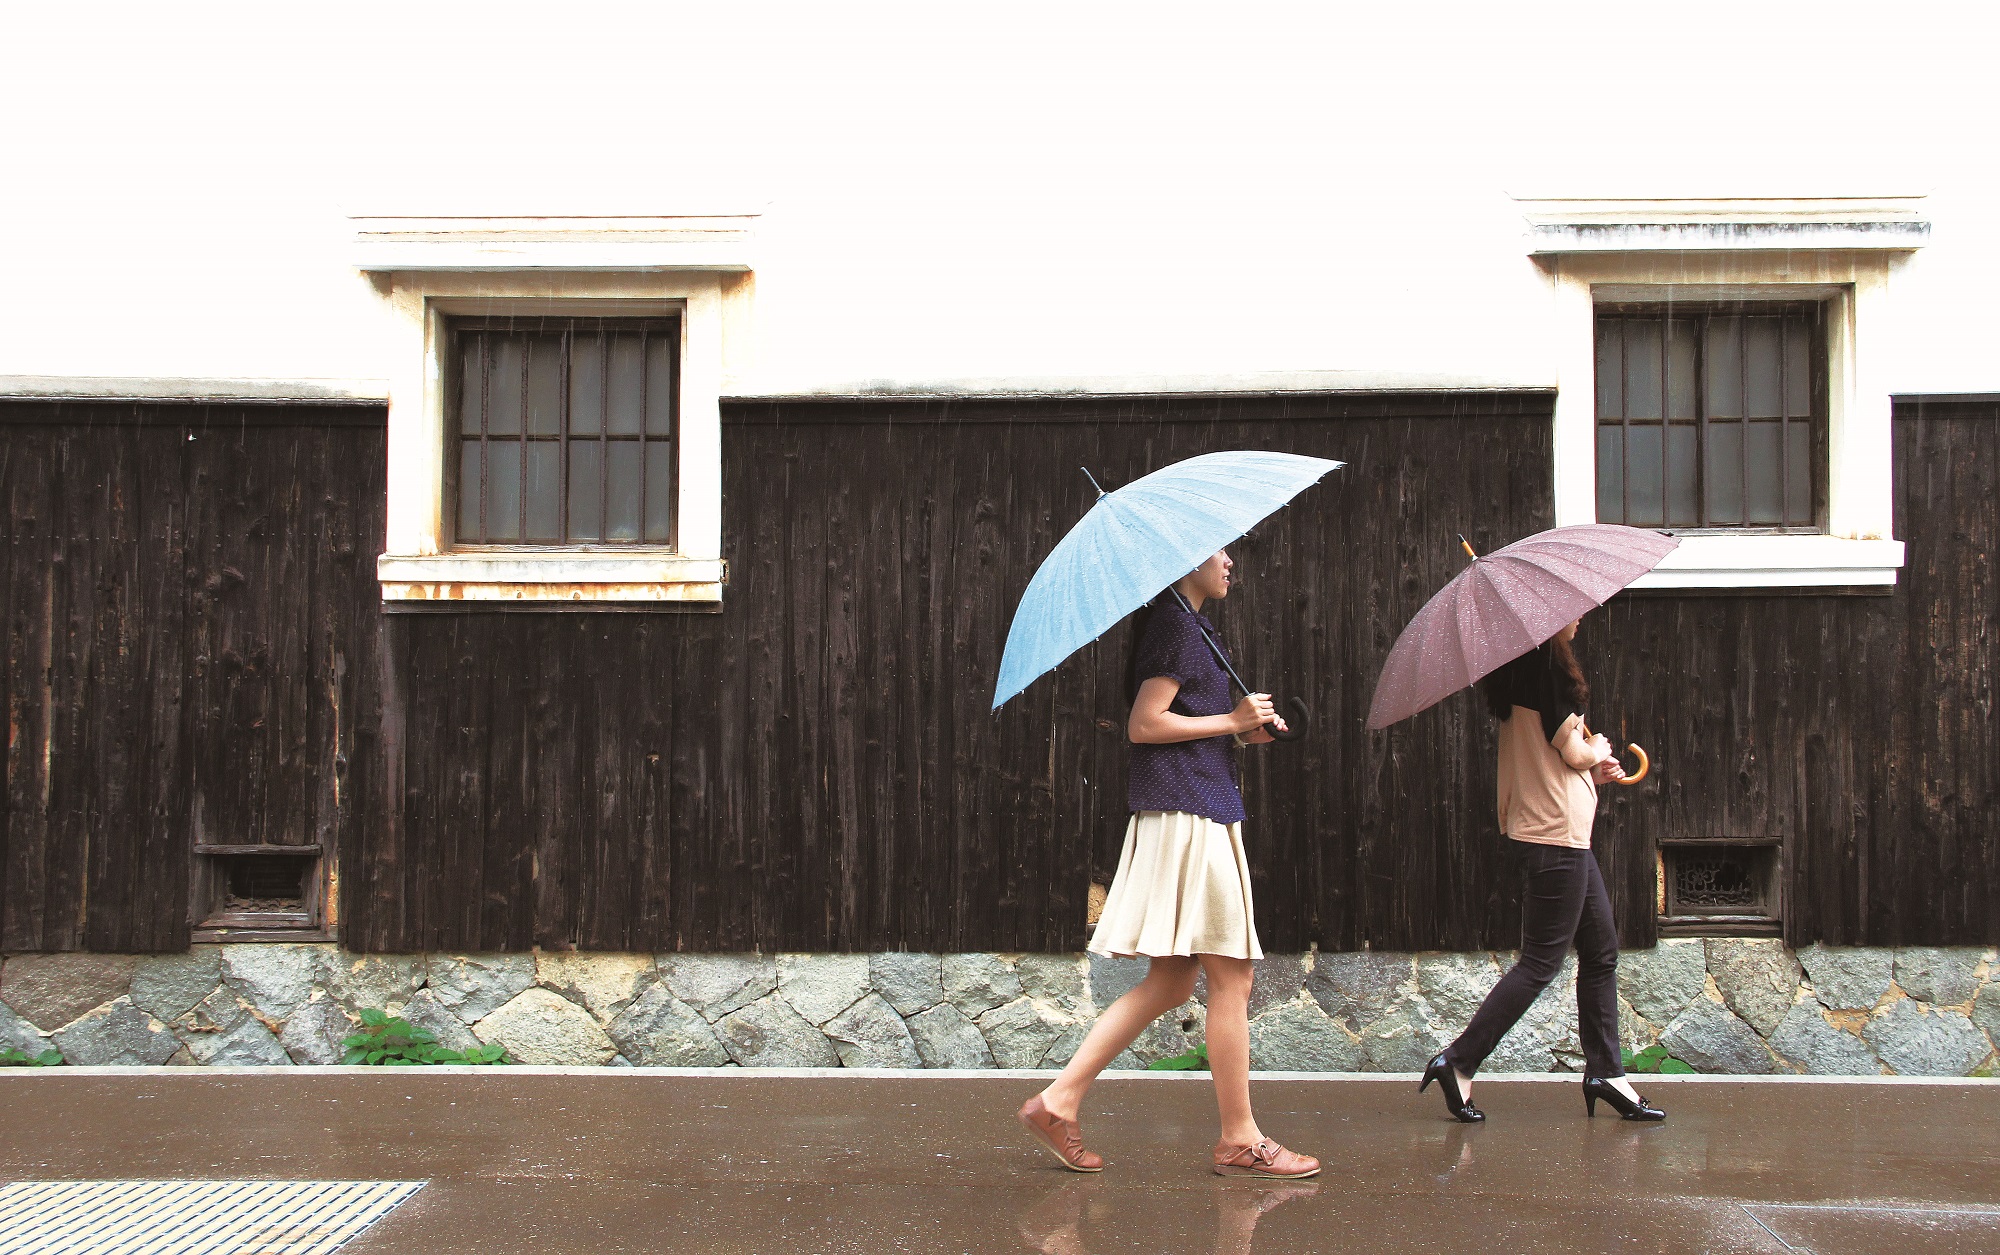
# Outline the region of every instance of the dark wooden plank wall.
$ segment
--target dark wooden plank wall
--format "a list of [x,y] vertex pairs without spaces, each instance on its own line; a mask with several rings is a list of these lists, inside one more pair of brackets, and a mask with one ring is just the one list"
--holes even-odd
[[1453,532],[1487,547],[1547,524],[1550,487],[1547,398],[736,405],[727,414],[725,499],[731,578],[722,615],[456,613],[391,616],[387,632],[390,815],[359,829],[346,867],[348,939],[367,948],[853,949],[1073,949],[1081,946],[1087,884],[1113,867],[1123,825],[1123,633],[1086,652],[995,717],[987,709],[1007,619],[1035,564],[1093,499],[1080,465],[1117,484],[1176,459],[1219,448],[1260,447],[1339,457],[1352,463],[1237,548],[1242,585],[1216,616],[1253,677],[1308,698],[1324,722],[1306,745],[1257,751],[1249,771],[1255,875],[1266,944],[1472,946],[1509,930],[1513,907],[1492,833],[1490,750],[1470,702],[1453,705],[1385,738],[1360,730],[1373,673],[1400,623],[1463,562]]
[[9,726],[0,764],[0,950],[181,950],[189,939],[189,885],[194,841],[284,844],[335,843],[358,812],[342,781],[358,710],[372,710],[379,615],[372,560],[380,552],[384,445],[380,408],[222,407],[17,403],[0,407],[0,493],[7,505],[4,556],[5,668],[0,677]]
[[1899,406],[1895,430],[1896,534],[1907,543],[1907,564],[1892,595],[1623,597],[1613,602],[1579,651],[1604,676],[1593,704],[1605,726],[1655,749],[1659,781],[1608,793],[1598,831],[1609,836],[1631,941],[1650,940],[1653,844],[1661,837],[1781,837],[1788,885],[1784,932],[1794,944],[1989,944],[2000,938],[2000,827],[1995,824],[2000,755],[1993,729],[1993,683],[2000,660],[2000,593],[1990,564],[2000,532],[2000,405],[1911,403]]
[[[1360,730],[1374,673],[1400,623],[1461,564],[1452,531],[1487,549],[1548,523],[1548,425],[1545,399],[1291,400],[737,405],[727,410],[726,497],[732,580],[724,613],[381,615],[369,561],[380,548],[380,412],[24,407],[0,408],[0,492],[7,504],[0,876],[0,948],[138,950],[183,946],[191,840],[341,843],[346,940],[359,948],[1068,949],[1081,944],[1085,886],[1109,875],[1122,830],[1122,635],[1115,633],[994,717],[985,711],[1007,617],[1035,562],[1090,501],[1078,464],[1116,482],[1201,450],[1256,446],[1343,457],[1352,463],[1236,548],[1243,583],[1215,615],[1250,676],[1310,699],[1320,719],[1311,741],[1248,756],[1253,872],[1268,947],[1460,948],[1513,942],[1515,895],[1491,817],[1491,730],[1466,696],[1384,735]],[[1896,427],[1899,524],[1911,561],[1891,596],[1626,596],[1589,622],[1580,648],[1597,681],[1593,721],[1655,750],[1656,781],[1609,794],[1598,832],[1628,945],[1651,940],[1654,842],[1664,835],[1777,835],[1785,838],[1792,941],[1989,944],[2000,937],[1993,735],[2000,410],[1966,404],[1902,408]]]

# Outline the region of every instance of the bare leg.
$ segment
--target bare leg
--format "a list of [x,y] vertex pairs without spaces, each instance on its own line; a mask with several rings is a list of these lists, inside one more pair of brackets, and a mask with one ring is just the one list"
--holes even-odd
[[1208,993],[1206,1031],[1209,1066],[1216,1093],[1223,1141],[1233,1146],[1251,1145],[1262,1138],[1251,1108],[1248,1086],[1248,1041],[1247,1004],[1255,972],[1250,960],[1211,954],[1197,955],[1207,978]]
[[1050,1114],[1075,1122],[1083,1095],[1105,1067],[1132,1043],[1145,1028],[1162,1015],[1186,1002],[1192,996],[1197,966],[1194,958],[1186,956],[1152,957],[1146,978],[1101,1014],[1061,1074],[1040,1095]]
[[1213,1255],[1252,1255],[1254,1229],[1262,1215],[1294,1198],[1311,1197],[1319,1188],[1317,1184],[1284,1185],[1252,1192],[1239,1189],[1226,1189],[1217,1192],[1219,1213]]

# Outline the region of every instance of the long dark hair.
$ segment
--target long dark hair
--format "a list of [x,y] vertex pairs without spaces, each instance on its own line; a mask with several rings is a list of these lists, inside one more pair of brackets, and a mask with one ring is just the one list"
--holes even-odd
[[[1505,722],[1515,705],[1527,706],[1547,714],[1584,713],[1588,702],[1590,686],[1569,643],[1557,637],[1501,667],[1480,681],[1479,688],[1494,719]],[[1566,709],[1559,712],[1540,709],[1552,697]]]
[[1147,603],[1130,617],[1127,637],[1124,676],[1125,695],[1128,706],[1136,700],[1140,682],[1137,675],[1140,648],[1156,610],[1158,596],[1152,601]]

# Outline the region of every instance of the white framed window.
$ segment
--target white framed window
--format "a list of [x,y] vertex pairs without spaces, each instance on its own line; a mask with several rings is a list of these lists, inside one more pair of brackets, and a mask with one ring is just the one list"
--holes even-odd
[[1897,259],[1925,242],[1919,197],[1861,201],[1615,201],[1529,200],[1530,251],[1554,285],[1558,379],[1555,427],[1556,524],[1604,521],[1666,527],[1684,538],[1681,547],[1635,588],[1843,587],[1894,584],[1904,548],[1893,536],[1890,396],[1880,368],[1884,295]]
[[727,219],[357,219],[358,266],[372,275],[386,299],[397,368],[390,381],[386,547],[377,564],[382,597],[389,605],[659,603],[714,607],[722,599],[720,397],[741,350],[751,286],[746,215]]

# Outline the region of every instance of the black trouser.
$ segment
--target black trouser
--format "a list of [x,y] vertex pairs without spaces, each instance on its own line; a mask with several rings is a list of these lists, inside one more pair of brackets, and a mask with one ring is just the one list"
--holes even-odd
[[1588,1076],[1608,1079],[1624,1075],[1617,1038],[1616,973],[1618,946],[1611,906],[1592,850],[1509,841],[1516,849],[1524,879],[1522,942],[1519,960],[1490,991],[1468,1025],[1446,1052],[1454,1066],[1471,1076],[1553,979],[1573,942],[1579,957],[1577,988],[1579,1031]]

